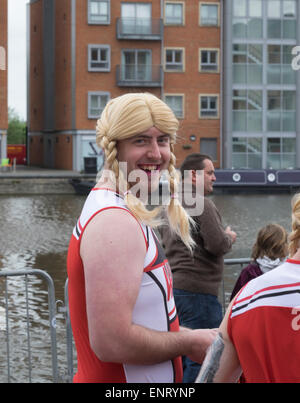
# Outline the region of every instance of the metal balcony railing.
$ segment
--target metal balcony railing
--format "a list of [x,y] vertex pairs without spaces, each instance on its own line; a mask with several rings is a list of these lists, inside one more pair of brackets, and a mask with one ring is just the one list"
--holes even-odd
[[163,36],[163,24],[162,19],[142,18],[117,18],[117,39],[122,39],[145,40],[162,40]]
[[117,65],[116,72],[116,78],[118,86],[132,87],[159,87],[163,86],[163,70],[161,65],[135,64],[125,64],[123,65]]

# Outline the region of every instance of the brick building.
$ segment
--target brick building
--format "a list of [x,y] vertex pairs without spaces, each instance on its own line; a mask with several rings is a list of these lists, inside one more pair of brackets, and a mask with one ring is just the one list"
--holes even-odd
[[208,0],[133,0],[31,0],[29,6],[29,92],[28,100],[29,164],[66,169],[84,170],[84,157],[97,157],[98,168],[102,161],[101,151],[95,146],[95,128],[97,119],[108,100],[127,92],[151,92],[165,100],[175,112],[180,122],[179,139],[176,151],[178,163],[189,153],[199,151],[213,155],[216,167],[221,165],[222,158],[221,129],[221,83],[220,79],[221,61],[220,41],[221,37],[221,2]]
[[7,77],[7,16],[7,0],[0,0],[0,158],[6,158],[6,143],[7,145],[6,137],[8,125],[8,113],[7,88],[8,84]]

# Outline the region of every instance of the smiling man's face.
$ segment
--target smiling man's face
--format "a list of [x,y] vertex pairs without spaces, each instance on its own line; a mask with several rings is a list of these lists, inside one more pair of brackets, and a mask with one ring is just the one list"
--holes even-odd
[[[127,162],[127,182],[129,176],[129,182],[132,187],[137,181],[130,181],[130,175],[134,170],[137,175],[140,171],[141,175],[141,179],[147,178],[147,182],[146,184],[148,191],[155,190],[159,183],[159,177],[162,170],[168,169],[171,154],[170,147],[170,139],[169,135],[162,133],[154,126],[144,132],[128,139],[118,141],[117,148],[118,153],[117,156],[119,162]],[[145,186],[141,182],[140,185]]]

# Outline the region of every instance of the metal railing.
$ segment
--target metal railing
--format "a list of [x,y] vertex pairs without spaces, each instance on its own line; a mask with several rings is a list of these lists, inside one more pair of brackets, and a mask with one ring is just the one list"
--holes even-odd
[[162,19],[144,18],[127,18],[123,17],[117,19],[117,39],[123,39],[146,40],[161,40],[163,36],[163,23]]
[[118,86],[153,87],[161,87],[163,84],[163,70],[161,65],[141,64],[123,64],[116,66],[116,80]]
[[[5,334],[6,356],[7,382],[11,382],[12,378],[12,370],[11,372],[12,363],[16,361],[13,353],[16,346],[11,346],[12,340],[16,331],[15,326],[11,326],[11,322],[10,318],[18,312],[18,316],[22,316],[21,321],[19,325],[22,329],[22,336],[24,336],[26,347],[24,345],[22,351],[26,350],[27,356],[22,357],[22,361],[27,367],[28,380],[31,384],[33,380],[32,376],[33,362],[33,351],[34,347],[32,341],[31,329],[32,323],[32,316],[30,313],[30,295],[34,294],[34,290],[29,288],[29,277],[34,276],[41,279],[47,286],[48,304],[48,327],[50,335],[51,367],[51,378],[54,383],[61,382],[71,382],[73,377],[73,354],[72,333],[68,311],[68,300],[67,291],[65,291],[65,304],[61,301],[56,301],[54,282],[47,272],[36,269],[30,270],[0,271],[0,279],[4,280],[4,289],[3,296],[5,297],[0,299],[1,305],[4,301],[4,308],[2,308],[2,314],[5,318],[5,325],[3,319],[1,331]],[[57,314],[61,312],[65,314],[67,338],[67,367],[68,365],[67,375],[63,375],[59,373],[58,363],[57,342]],[[19,282],[17,286],[14,283],[10,288],[8,280],[14,277],[22,277],[24,280],[24,288]],[[19,298],[20,301],[19,306],[13,307],[14,303]],[[48,347],[45,335],[44,348]],[[25,301],[25,310],[23,306],[23,298]],[[22,299],[20,299],[20,294],[23,294]],[[23,371],[26,372],[26,367]]]
[[[25,300],[25,306],[22,305],[22,312],[23,316],[21,325],[26,334],[26,341],[23,347],[26,351],[27,357],[22,359],[23,363],[27,362],[27,366],[28,382],[34,382],[32,374],[33,364],[33,352],[34,348],[31,335],[32,317],[30,314],[30,296],[35,292],[29,286],[29,277],[34,276],[41,279],[47,286],[48,302],[48,326],[50,334],[51,360],[51,381],[55,383],[60,382],[72,382],[73,378],[74,369],[73,339],[69,313],[68,298],[68,279],[65,283],[64,296],[64,302],[55,299],[55,291],[54,282],[47,272],[35,268],[30,270],[0,271],[0,280],[4,280],[4,287],[0,288],[3,292],[3,297],[0,298],[0,306],[4,314],[5,319],[0,326],[0,333],[4,331],[6,347],[6,356],[7,382],[12,382],[11,365],[13,358],[11,342],[10,316],[14,313],[12,306],[16,298],[16,294],[20,294],[22,287]],[[60,369],[58,363],[57,332],[57,315],[63,314],[65,323],[66,355],[66,362],[67,370],[64,374]],[[244,258],[240,259],[224,259],[225,266],[234,266],[238,265],[242,268],[250,262],[250,258]],[[229,302],[226,298],[233,290],[226,290],[223,277],[221,304],[222,303],[224,313]],[[9,279],[15,277],[24,277],[24,286],[18,283],[18,285],[9,286]],[[40,338],[43,344],[43,348],[47,348],[47,340]],[[20,306],[14,310],[20,311]],[[4,301],[4,310],[1,306]],[[4,362],[1,356],[1,365]],[[24,372],[27,372],[25,367]]]
[[[224,270],[222,282],[221,296],[220,297],[222,305],[223,310],[223,314],[225,314],[226,309],[230,301],[229,300],[232,290],[233,289],[226,290],[225,283],[226,270]],[[225,268],[229,266],[240,266],[240,271],[246,265],[250,263],[251,259],[252,258],[232,258],[230,259],[224,259],[224,262]]]

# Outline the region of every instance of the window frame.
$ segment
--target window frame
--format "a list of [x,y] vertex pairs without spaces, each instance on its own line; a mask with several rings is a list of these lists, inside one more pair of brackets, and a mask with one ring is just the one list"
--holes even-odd
[[[214,2],[206,2],[200,1],[199,4],[199,26],[204,27],[220,27],[220,3]],[[217,24],[206,24],[201,21],[201,7],[204,6],[216,6],[217,8]]]
[[[165,47],[164,50],[164,70],[165,72],[176,73],[184,73],[185,71],[185,48],[181,47]],[[174,62],[168,64],[172,64],[174,65],[178,64],[179,67],[180,65],[183,67],[179,70],[175,69],[169,69],[167,66],[167,55],[167,51],[171,51],[175,52],[176,51],[180,51],[182,57],[181,64]],[[174,59],[174,55],[173,53],[173,57]]]
[[[111,19],[111,0],[88,0],[87,5],[88,24],[91,25],[110,25]],[[107,16],[107,20],[105,21],[93,21],[91,18],[91,4],[92,2],[103,3],[107,3],[108,11]]]
[[100,116],[103,110],[99,112],[101,113],[100,114],[96,116],[91,113],[91,98],[92,96],[96,96],[100,97],[103,96],[107,96],[107,101],[108,103],[111,97],[110,92],[106,91],[88,91],[88,119],[99,119]]
[[[199,72],[204,73],[219,73],[220,71],[220,49],[216,48],[199,48]],[[215,70],[203,68],[202,63],[202,52],[207,52],[211,53],[214,52],[216,53],[216,68]],[[214,64],[208,63],[207,62],[206,66],[214,66]]]
[[[185,26],[185,2],[181,1],[165,1],[164,4],[164,25],[169,26]],[[166,8],[167,4],[171,4],[175,5],[177,4],[182,5],[182,14],[181,18],[182,22],[180,23],[167,22],[166,12]]]
[[[180,119],[184,119],[185,117],[185,94],[181,93],[165,93],[164,96],[164,101],[172,110],[176,117],[176,118]],[[166,97],[176,97],[181,98],[181,113],[180,115],[176,114],[176,112],[166,101]]]
[[[219,94],[199,94],[199,108],[198,106],[199,119],[219,119]],[[216,115],[214,116],[203,116],[202,113],[201,103],[203,97],[212,98],[216,98]],[[207,111],[214,110],[209,108]]]
[[[111,46],[107,44],[88,44],[88,71],[91,72],[110,72],[111,70]],[[107,58],[108,60],[104,63],[107,63],[107,67],[92,67],[92,51],[93,49],[97,49],[97,51],[106,50],[107,52]],[[100,63],[101,59],[97,61]]]

